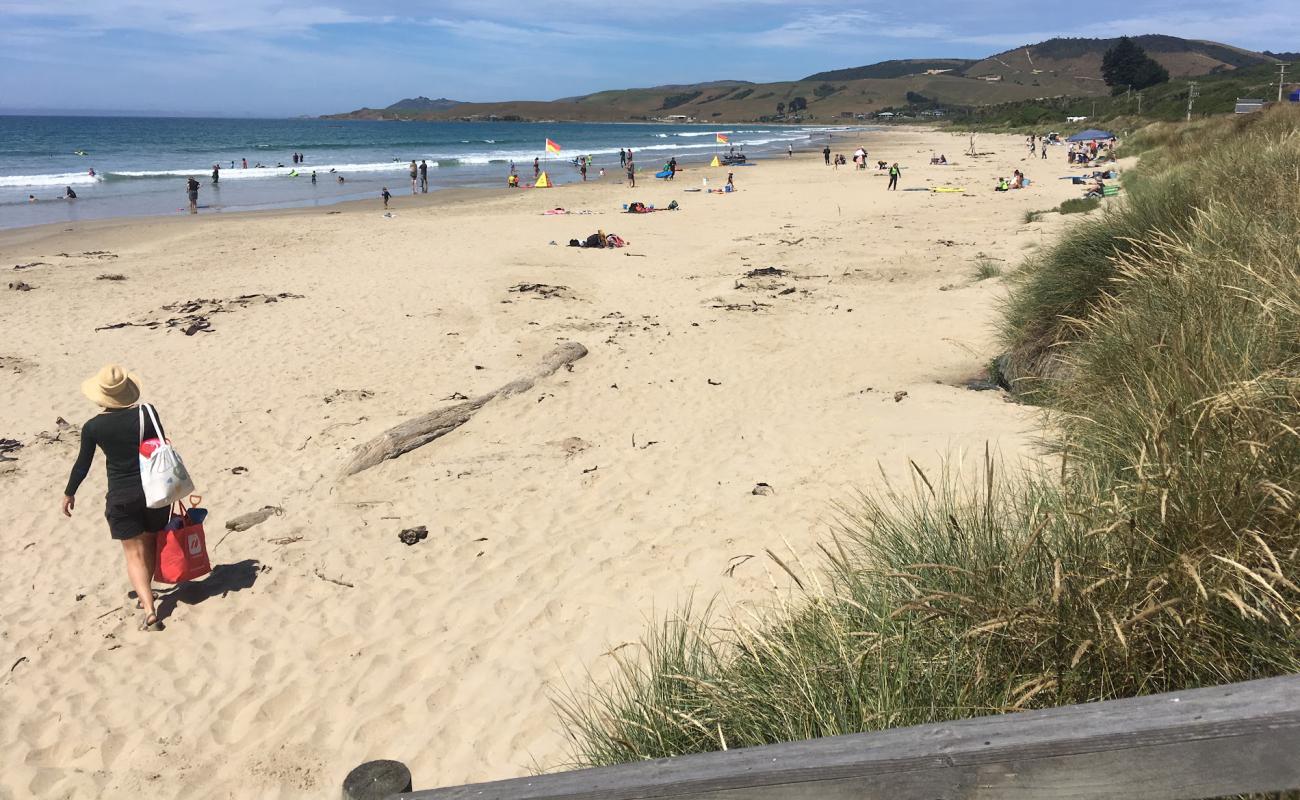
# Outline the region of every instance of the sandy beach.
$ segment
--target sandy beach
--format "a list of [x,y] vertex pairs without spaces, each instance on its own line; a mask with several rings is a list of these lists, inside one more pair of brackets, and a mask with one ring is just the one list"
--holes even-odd
[[[0,550],[0,798],[286,798],[335,796],[347,770],[372,757],[406,761],[420,789],[561,767],[567,747],[548,700],[555,690],[600,674],[612,650],[691,597],[726,608],[770,600],[769,587],[787,585],[764,549],[812,560],[840,502],[888,478],[907,486],[911,460],[931,471],[947,456],[981,459],[986,441],[1010,463],[1031,456],[1037,415],[998,392],[965,387],[995,353],[992,326],[1006,284],[974,277],[976,259],[990,259],[1008,272],[1072,221],[1055,213],[1025,224],[1025,214],[1082,194],[1066,180],[1064,147],[1030,160],[1021,137],[981,135],[972,159],[967,135],[913,128],[862,134],[871,159],[902,163],[901,191],[887,192],[884,172],[824,167],[819,150],[735,170],[735,194],[686,191],[723,185],[728,170],[689,166],[671,185],[645,176],[635,190],[608,179],[550,190],[457,191],[413,198],[399,189],[387,217],[379,200],[294,211],[98,222],[0,232],[0,265],[6,277],[0,307],[0,388],[7,400],[0,437],[23,443],[0,466]],[[57,512],[81,425],[96,411],[76,390],[80,381],[111,360],[136,370],[204,496],[213,575],[163,595],[165,632],[141,633],[117,546],[103,524],[103,458],[98,456],[70,521]],[[548,350],[572,340],[590,353],[524,392],[489,403],[460,428],[422,448],[348,478],[340,474],[356,446],[403,420],[491,391],[533,371]],[[629,241],[623,250],[583,250],[564,246],[601,229]],[[247,531],[226,532],[227,519],[270,505],[282,511]],[[1035,181],[1027,190],[994,193],[995,180],[1021,168]],[[664,208],[675,199],[681,210],[640,215],[618,213],[631,200]],[[398,532],[423,524],[429,537],[407,547]],[[860,141],[844,138],[832,147],[849,155]],[[945,153],[952,165],[929,166],[930,154]]]

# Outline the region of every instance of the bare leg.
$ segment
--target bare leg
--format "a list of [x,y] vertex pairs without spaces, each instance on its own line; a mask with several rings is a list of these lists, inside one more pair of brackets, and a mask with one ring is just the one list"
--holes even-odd
[[145,533],[130,539],[122,540],[128,575],[146,615],[146,620],[157,618],[152,588],[155,561],[156,533]]

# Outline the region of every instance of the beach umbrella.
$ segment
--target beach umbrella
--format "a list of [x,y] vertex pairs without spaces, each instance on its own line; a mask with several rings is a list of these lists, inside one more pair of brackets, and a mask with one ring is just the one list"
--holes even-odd
[[1081,142],[1099,140],[1108,140],[1116,137],[1112,133],[1095,129],[1090,129],[1075,134],[1067,138],[1067,142]]

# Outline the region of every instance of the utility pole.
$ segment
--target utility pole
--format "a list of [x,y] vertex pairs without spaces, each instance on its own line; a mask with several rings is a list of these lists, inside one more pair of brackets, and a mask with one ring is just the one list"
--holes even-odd
[[1142,97],[1141,91],[1136,94],[1137,102],[1137,113],[1139,116],[1141,115]]
[[1285,74],[1287,66],[1284,62],[1278,65],[1279,69],[1279,75],[1277,100],[1280,104],[1283,98],[1283,94],[1285,83]]
[[1197,86],[1197,82],[1189,82],[1189,93],[1186,120],[1190,123],[1194,100],[1198,95]]

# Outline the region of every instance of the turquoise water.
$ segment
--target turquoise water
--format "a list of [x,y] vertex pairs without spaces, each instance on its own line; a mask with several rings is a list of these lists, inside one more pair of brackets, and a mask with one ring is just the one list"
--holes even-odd
[[[532,182],[532,158],[541,157],[550,177],[560,184],[581,179],[570,159],[582,153],[593,156],[592,176],[601,168],[618,172],[620,147],[633,149],[640,171],[656,171],[670,156],[686,161],[707,159],[724,146],[715,144],[716,132],[727,132],[733,145],[752,157],[795,149],[820,148],[828,128],[736,125],[715,128],[698,125],[473,122],[402,122],[161,118],[0,116],[0,228],[118,216],[186,213],[185,179],[192,175],[201,182],[200,213],[325,204],[376,196],[384,185],[397,195],[411,192],[407,168],[411,159],[428,161],[430,189],[458,186],[503,187],[513,161],[524,183]],[[562,145],[562,154],[547,158],[543,148],[546,137]],[[212,165],[221,164],[220,183],[211,184]],[[305,162],[295,168],[291,156],[296,152],[304,154]],[[75,201],[61,200],[68,186],[78,195]]]

